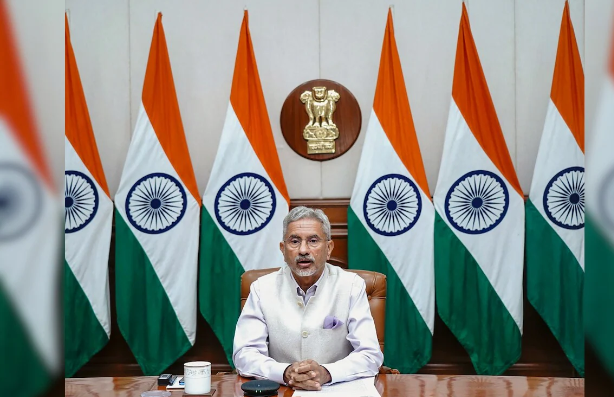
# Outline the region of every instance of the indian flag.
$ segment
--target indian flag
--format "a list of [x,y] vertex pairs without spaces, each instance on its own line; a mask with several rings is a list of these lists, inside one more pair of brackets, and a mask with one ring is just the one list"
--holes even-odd
[[434,290],[433,245],[434,209],[430,196],[426,177],[406,90],[394,34],[392,14],[389,10],[373,107],[370,118],[348,213],[348,251],[350,268],[371,270],[387,274],[387,294],[384,355],[387,364],[403,373],[415,373],[430,360],[431,354],[432,338],[434,323]]
[[182,125],[162,23],[162,16],[159,12],[154,30],[142,93],[142,102],[115,200],[116,208],[116,288],[117,316],[119,328],[146,375],[158,375],[184,353],[194,344],[196,329],[196,289],[200,199]]
[[108,266],[113,211],[113,207],[97,148],[71,42],[68,22],[65,16],[65,214],[64,309],[64,336],[65,376],[70,377],[108,342],[110,335],[110,306],[109,299]]
[[27,396],[41,395],[61,368],[60,330],[58,320],[60,315],[58,293],[59,289],[60,227],[61,214],[52,175],[46,161],[31,107],[27,87],[11,27],[10,16],[5,2],[0,2],[0,107],[0,371],[5,379],[21,379],[17,388],[4,394]]
[[442,159],[434,200],[436,212],[435,229],[435,264],[436,298],[440,317],[468,352],[478,374],[497,375],[502,373],[520,357],[523,314],[522,285],[523,278],[524,208],[523,195],[508,151],[483,72],[471,31],[466,7],[463,2],[458,39],[450,109]]
[[[586,162],[587,169],[586,192],[587,201],[586,222],[586,267],[590,270],[586,273],[585,306],[586,311],[584,320],[587,346],[597,358],[610,378],[614,377],[614,344],[612,340],[614,329],[614,317],[612,313],[612,302],[614,302],[614,289],[612,285],[614,278],[614,158],[613,154],[614,142],[614,35],[610,36],[611,43],[607,74],[602,83],[602,91],[591,139],[588,143]],[[599,368],[597,364],[592,368]]]
[[584,209],[585,203],[584,180],[584,78],[581,61],[569,12],[569,6],[566,1],[562,20],[550,99],[533,177],[529,198],[526,203],[526,240],[527,296],[559,342],[570,361],[580,374],[584,375],[584,343],[582,299],[584,280]]
[[240,33],[229,104],[217,154],[203,199],[201,230],[199,293],[200,311],[215,333],[224,348],[228,361],[232,364],[232,352],[235,327],[240,313],[240,278],[243,272],[251,269],[283,266],[283,259],[277,248],[282,238],[282,220],[288,213],[289,199],[275,145],[260,81],[248,26],[248,13],[245,11]]

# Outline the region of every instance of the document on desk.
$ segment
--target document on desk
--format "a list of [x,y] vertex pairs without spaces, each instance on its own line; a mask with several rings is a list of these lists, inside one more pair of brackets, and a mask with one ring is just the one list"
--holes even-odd
[[346,382],[334,384],[329,386],[323,386],[321,391],[314,391],[296,390],[293,395],[295,397],[313,397],[323,395],[321,396],[334,397],[381,397],[374,385],[375,381],[374,376],[369,378],[364,378]]

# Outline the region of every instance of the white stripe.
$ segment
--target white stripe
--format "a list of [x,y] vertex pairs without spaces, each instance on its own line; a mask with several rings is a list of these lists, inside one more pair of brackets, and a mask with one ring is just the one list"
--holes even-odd
[[[35,179],[31,180],[23,178],[15,179],[15,174],[8,177],[4,170],[0,170],[0,190],[12,188],[16,182],[20,187],[27,186],[25,190],[16,189],[18,194],[25,192],[31,193],[32,182],[40,189],[37,193],[18,197],[22,205],[14,209],[14,215],[18,216],[38,208],[32,224],[22,233],[13,238],[0,240],[0,281],[23,324],[36,349],[49,370],[56,371],[60,367],[59,334],[58,330],[59,306],[57,290],[59,270],[58,266],[60,239],[59,232],[61,215],[56,197],[38,175],[36,170],[18,142],[14,140],[8,124],[0,116],[0,156],[3,166],[16,165],[28,170]],[[31,200],[40,198],[40,202]]]
[[97,211],[94,217],[86,227],[73,233],[65,233],[65,258],[87,298],[97,319],[109,337],[111,332],[110,323],[110,304],[108,274],[108,264],[112,225],[113,204],[111,200],[103,190],[85,165],[67,137],[65,137],[65,170],[72,170],[82,172],[91,178],[98,193],[99,202]]
[[[477,262],[522,332],[523,328],[522,289],[524,250],[524,203],[523,199],[495,166],[483,150],[468,126],[453,99],[451,102],[441,166],[434,198],[435,209],[441,217],[469,251]],[[509,207],[504,219],[494,229],[482,234],[469,234],[460,232],[450,224],[444,210],[445,197],[452,184],[463,175],[473,170],[485,170],[499,175],[505,182],[509,196]]]
[[560,227],[550,220],[545,211],[543,203],[543,198],[545,189],[550,180],[559,172],[569,167],[578,166],[584,167],[584,155],[580,149],[572,133],[553,102],[550,99],[543,133],[541,139],[530,192],[530,200],[543,217],[570,249],[583,270],[584,268],[584,228],[573,230]]
[[[283,218],[288,214],[288,206],[287,202],[273,182],[255,153],[230,103],[229,104],[219,146],[208,184],[203,197],[203,204],[246,271],[251,269],[277,267],[284,266],[283,255],[278,250],[279,244],[283,239]],[[270,182],[275,192],[276,208],[273,217],[265,227],[256,233],[245,235],[237,235],[228,232],[220,226],[215,214],[215,198],[220,188],[232,177],[243,172],[251,172],[262,176]]]
[[[166,155],[157,137],[142,103],[118,190],[115,197],[116,208],[145,251],[176,313],[178,319],[190,342],[194,345],[196,328],[196,298],[197,262],[199,235],[199,205],[181,179]],[[180,181],[186,193],[187,204],[184,216],[172,229],[160,234],[149,234],[141,232],[132,226],[126,214],[125,204],[129,190],[141,177],[154,172],[166,173]]]
[[[431,332],[433,333],[434,327],[434,208],[432,203],[402,162],[383,129],[374,111],[372,109],[351,200],[351,207],[366,229],[383,252],[394,269]],[[405,176],[414,182],[418,188],[422,204],[421,213],[415,225],[405,233],[395,236],[384,236],[374,232],[367,224],[363,210],[363,205],[366,193],[370,187],[378,178],[391,173],[399,174]]]

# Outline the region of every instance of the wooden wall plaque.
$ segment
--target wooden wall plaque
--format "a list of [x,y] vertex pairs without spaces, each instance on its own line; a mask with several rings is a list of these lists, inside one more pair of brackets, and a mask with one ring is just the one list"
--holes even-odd
[[[340,156],[350,149],[355,142],[360,132],[362,120],[360,108],[353,94],[341,84],[330,80],[316,79],[304,83],[295,88],[288,96],[283,104],[280,117],[281,131],[287,143],[296,153],[310,160],[321,161],[329,160]],[[338,138],[334,138],[338,131]]]

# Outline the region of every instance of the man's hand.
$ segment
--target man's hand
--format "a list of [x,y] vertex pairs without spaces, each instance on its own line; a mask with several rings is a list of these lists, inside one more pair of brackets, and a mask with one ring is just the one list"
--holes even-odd
[[284,380],[288,385],[294,389],[313,390],[321,390],[321,385],[331,381],[331,376],[327,369],[317,363],[316,361],[310,359],[291,364],[284,372]]

